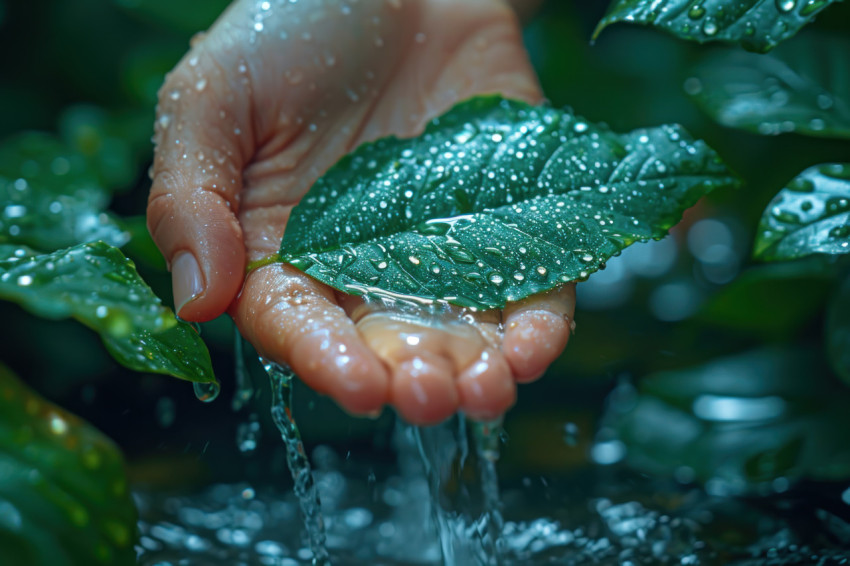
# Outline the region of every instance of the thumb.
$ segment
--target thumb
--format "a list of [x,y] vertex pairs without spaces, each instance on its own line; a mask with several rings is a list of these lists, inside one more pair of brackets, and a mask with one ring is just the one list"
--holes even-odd
[[249,112],[249,101],[242,99],[244,108],[238,107],[239,99],[232,90],[224,67],[217,64],[209,53],[196,49],[189,53],[169,75],[160,91],[154,140],[156,145],[153,169],[153,182],[147,208],[148,230],[167,261],[171,272],[176,312],[184,319],[199,322],[212,319],[223,313],[238,293],[244,279],[245,259],[242,230],[236,216],[242,183],[242,169],[252,150],[250,124],[245,118]]

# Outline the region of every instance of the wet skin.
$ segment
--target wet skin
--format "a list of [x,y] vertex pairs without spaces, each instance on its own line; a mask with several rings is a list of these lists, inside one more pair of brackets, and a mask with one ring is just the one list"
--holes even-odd
[[391,403],[408,422],[434,424],[461,410],[476,419],[493,419],[514,404],[517,384],[537,379],[566,346],[575,307],[574,284],[509,305],[505,310],[437,316],[376,306],[323,285],[287,265],[268,265],[245,275],[246,264],[277,253],[290,211],[317,178],[339,158],[363,142],[388,135],[411,136],[421,132],[426,121],[474,94],[495,93],[536,103],[543,98],[522,44],[515,12],[502,0],[360,0],[355,3],[329,0],[237,0],[206,34],[193,40],[192,49],[169,75],[160,92],[155,140],[154,180],[148,205],[148,227],[172,270],[175,303],[181,318],[202,322],[229,311],[242,333],[264,357],[288,364],[310,387],[328,395],[353,414],[372,414]]

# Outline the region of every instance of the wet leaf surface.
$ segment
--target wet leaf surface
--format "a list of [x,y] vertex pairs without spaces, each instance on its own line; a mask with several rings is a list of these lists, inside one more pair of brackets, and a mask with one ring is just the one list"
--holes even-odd
[[800,478],[824,480],[841,479],[850,474],[850,436],[846,409],[850,396],[821,366],[817,353],[791,349],[763,349],[725,358],[719,358],[702,366],[652,375],[641,381],[639,389],[621,390],[614,400],[606,418],[628,450],[628,459],[636,468],[658,474],[693,479],[705,484],[711,494],[717,495],[781,491]]
[[656,27],[683,39],[699,42],[721,41],[737,43],[752,51],[766,52],[798,32],[800,28],[811,22],[817,14],[836,0],[614,0],[594,32],[594,37],[598,36],[603,29],[614,23],[629,22]]
[[92,163],[83,155],[69,148],[48,134],[25,133],[3,143],[0,147],[0,202],[4,203],[0,216],[0,243],[22,244],[42,251],[48,252],[82,243],[100,240],[112,245],[122,246],[130,237],[119,226],[110,213],[104,211],[111,196],[101,185]]
[[118,249],[101,242],[72,247],[49,254],[37,255],[31,250],[20,246],[0,245],[0,299],[12,301],[40,316],[56,319],[72,317],[99,333],[113,356],[122,364],[136,370],[167,374],[194,381],[214,381],[207,350],[197,334],[188,324],[178,321],[171,310],[163,306],[160,300],[139,276],[133,264]]
[[8,369],[0,364],[0,553],[4,566],[41,566],[112,565],[135,564],[136,512],[127,484],[122,458],[116,446],[101,433],[80,419],[43,399],[23,385]]
[[845,38],[801,36],[792,43],[781,46],[768,56],[732,50],[724,50],[710,55],[697,67],[693,77],[685,83],[686,90],[709,115],[723,125],[768,135],[792,132],[814,136],[850,138],[850,43]]
[[573,280],[582,280],[631,243],[660,238],[679,220],[683,211],[712,189],[735,185],[737,181],[711,149],[676,126],[642,129],[621,136],[562,110],[532,106],[495,97],[479,97],[463,103],[430,124],[422,136],[412,139],[386,138],[360,147],[324,174],[293,211],[281,246],[281,258],[321,281],[351,294],[380,293],[426,301],[440,300],[481,308],[498,307]]
[[790,182],[768,205],[761,218],[755,244],[754,257],[766,261],[777,261],[794,259],[816,254],[845,254],[850,252],[850,164],[836,164],[820,165],[808,168]]

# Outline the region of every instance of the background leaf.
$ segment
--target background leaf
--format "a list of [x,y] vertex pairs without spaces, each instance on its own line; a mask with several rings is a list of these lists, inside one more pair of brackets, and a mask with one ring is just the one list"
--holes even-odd
[[816,254],[850,254],[850,164],[827,164],[809,168],[791,181],[770,203],[762,215],[756,239],[754,257],[766,261],[789,260]]
[[109,350],[120,363],[134,370],[167,374],[184,379],[203,382],[215,381],[206,348],[196,332],[188,324],[178,321],[170,309],[166,308],[137,273],[133,264],[116,248],[99,242],[77,246],[49,254],[35,255],[25,248],[6,245],[0,247],[0,299],[10,300],[41,316],[55,319],[72,317],[99,333]]
[[749,50],[766,52],[782,41],[794,35],[802,27],[812,21],[817,14],[836,0],[614,0],[594,32],[594,39],[606,27],[614,23],[627,22],[651,25],[684,39],[700,42],[722,41],[739,43]]
[[685,84],[687,91],[710,116],[725,126],[739,128],[761,134],[777,134],[791,132],[816,136],[850,138],[850,41],[840,37],[806,35],[780,47],[769,55],[761,55],[732,50],[723,50],[710,55],[696,68],[693,76]]
[[[784,348],[763,349],[714,360],[704,365],[676,371],[657,373],[642,380],[637,391],[628,386],[613,397],[606,419],[628,450],[628,461],[637,468],[655,474],[692,478],[707,485],[710,493],[717,495],[764,491],[771,493],[773,480],[794,481],[803,478],[826,480],[845,477],[850,471],[850,422],[846,409],[850,399],[846,390],[831,380],[819,361],[818,352]],[[799,379],[807,371],[808,380]]]
[[383,291],[399,296],[451,302],[484,308],[497,307],[569,281],[582,279],[603,266],[605,261],[631,243],[661,237],[700,196],[717,187],[737,183],[712,150],[674,125],[618,135],[564,111],[482,96],[463,103],[431,123],[419,139],[386,138],[360,147],[322,177],[293,211],[282,242],[281,257],[316,278],[343,291],[357,293]]
[[43,399],[27,388],[6,368],[0,364],[0,553],[4,566],[22,566],[45,565],[58,566],[135,564],[136,513],[127,484],[121,455],[113,443],[90,425]]
[[850,383],[850,277],[848,275],[838,287],[831,301],[827,311],[826,330],[826,345],[829,358],[832,368],[846,383]]
[[72,150],[52,136],[38,133],[26,133],[6,141],[0,148],[0,200],[4,205],[0,218],[0,243],[22,244],[42,251],[51,251],[81,243],[101,240],[116,247],[125,244],[129,237],[118,225],[110,214],[104,211],[111,196],[103,188],[91,163],[84,155]]

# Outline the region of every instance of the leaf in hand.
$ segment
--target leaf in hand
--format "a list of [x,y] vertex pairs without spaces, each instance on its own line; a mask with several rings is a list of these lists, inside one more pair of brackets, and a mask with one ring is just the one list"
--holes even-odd
[[4,366],[0,365],[0,555],[4,566],[52,565],[57,566],[135,564],[136,512],[127,484],[121,454],[110,440],[85,422],[43,399],[27,388]]
[[604,266],[605,261],[633,242],[661,238],[680,219],[682,212],[710,190],[737,182],[711,149],[676,126],[642,129],[621,136],[562,110],[533,106],[492,96],[471,99],[431,122],[422,135],[412,139],[385,138],[362,146],[330,169],[292,211],[281,247],[281,258],[323,282],[348,293],[376,292],[492,309],[588,275]]
[[606,14],[599,23],[594,33],[594,39],[609,25],[620,22],[630,22],[656,27],[683,39],[700,42],[719,41],[739,43],[748,50],[765,52],[797,33],[799,29],[811,22],[820,11],[838,0],[613,0]]
[[738,128],[766,135],[793,132],[813,136],[850,138],[850,67],[850,41],[836,37],[801,37],[790,44],[784,45],[769,55],[761,55],[732,50],[724,50],[710,55],[697,68],[693,77],[685,83],[687,91],[710,116],[725,126]]
[[766,261],[778,261],[795,259],[815,254],[850,254],[850,164],[826,164],[808,168],[795,178],[775,196],[763,213],[756,238],[754,257]]
[[104,212],[110,197],[100,184],[92,165],[86,157],[70,149],[50,135],[36,133],[26,133],[6,141],[0,147],[0,199],[5,205],[0,211],[0,244],[7,243],[24,245],[44,252],[48,252],[82,243],[100,240],[115,246],[122,246],[129,238],[109,213]]
[[110,351],[120,363],[135,370],[168,374],[193,381],[214,381],[208,352],[197,334],[188,324],[178,321],[170,309],[166,308],[137,273],[133,264],[118,249],[101,242],[80,245],[48,254],[36,255],[25,248],[0,244],[0,299],[12,301],[41,316],[55,319],[72,317],[99,333]]

